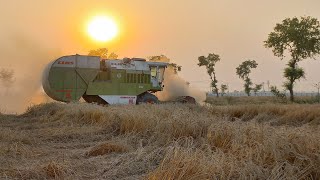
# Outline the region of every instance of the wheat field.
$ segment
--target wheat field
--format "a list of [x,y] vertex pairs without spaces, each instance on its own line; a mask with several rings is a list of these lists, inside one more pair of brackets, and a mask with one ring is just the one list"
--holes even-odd
[[320,133],[319,129],[320,119],[320,105],[272,104],[225,106],[174,104],[140,105],[136,106],[111,106],[105,107],[92,104],[80,103],[73,104],[49,103],[30,107],[26,112],[20,115],[14,115],[0,114],[0,179],[149,179],[153,180],[166,179],[320,179]]

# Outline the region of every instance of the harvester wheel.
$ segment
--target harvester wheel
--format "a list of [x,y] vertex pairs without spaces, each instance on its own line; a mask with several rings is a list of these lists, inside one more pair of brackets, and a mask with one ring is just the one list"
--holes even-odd
[[196,102],[195,98],[194,98],[190,96],[180,96],[176,98],[175,102],[183,103],[196,104]]
[[155,104],[159,103],[159,102],[158,98],[154,95],[150,93],[146,92],[147,93],[144,93],[138,96],[137,100],[137,104],[146,103],[151,104]]

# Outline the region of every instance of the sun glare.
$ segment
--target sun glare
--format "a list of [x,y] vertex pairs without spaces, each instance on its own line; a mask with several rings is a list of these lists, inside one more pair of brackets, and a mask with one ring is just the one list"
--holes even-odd
[[88,29],[87,29],[90,36],[94,39],[101,42],[104,42],[112,40],[118,33],[118,29],[116,23],[110,18],[103,16],[96,16],[98,17],[93,18],[88,25]]

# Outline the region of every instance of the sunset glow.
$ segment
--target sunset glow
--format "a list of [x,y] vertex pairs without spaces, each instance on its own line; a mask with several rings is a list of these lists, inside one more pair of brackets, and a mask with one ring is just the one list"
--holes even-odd
[[88,25],[87,31],[90,36],[91,37],[95,40],[97,41],[104,42],[109,41],[116,37],[118,33],[118,28],[115,22],[110,18],[103,16],[98,16],[94,18],[93,18]]

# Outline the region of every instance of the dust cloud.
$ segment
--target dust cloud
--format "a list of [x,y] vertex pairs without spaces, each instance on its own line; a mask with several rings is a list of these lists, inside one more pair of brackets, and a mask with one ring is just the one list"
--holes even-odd
[[[13,70],[13,75],[12,82],[9,84],[0,79],[0,113],[23,113],[29,106],[45,102],[52,101],[45,93],[42,88],[41,81],[43,70],[47,64],[58,57],[62,54],[56,49],[46,47],[46,44],[39,44],[33,41],[32,38],[28,38],[23,36],[7,36],[7,39],[1,39],[2,43],[0,45],[0,51],[1,55],[0,62],[0,71],[4,70],[9,72]],[[156,94],[160,100],[169,101],[179,96],[191,96],[195,98],[197,102],[201,102],[205,100],[205,92],[193,88],[175,72],[173,67],[168,67],[165,72],[164,91],[160,92]]]
[[7,43],[2,43],[1,50],[0,69],[11,70],[14,72],[13,81],[9,86],[0,79],[0,112],[5,113],[21,113],[25,111],[29,106],[49,101],[49,98],[47,97],[42,89],[41,83],[42,71],[46,64],[56,57],[57,51],[51,49],[47,49],[43,46],[32,41],[25,37],[18,36],[14,36],[7,39],[6,40]]
[[[206,97],[205,92],[198,89],[194,88],[186,81],[182,78],[175,72],[174,67],[169,65],[167,69],[165,70],[164,79],[164,87],[163,91],[157,92],[156,95],[159,99],[161,101],[169,101],[173,100],[179,96],[191,96],[195,98],[198,103],[201,103],[205,101]],[[165,62],[169,62],[167,59]]]

